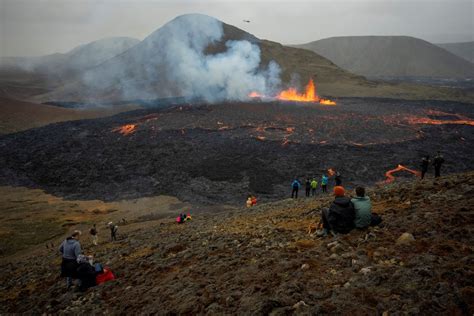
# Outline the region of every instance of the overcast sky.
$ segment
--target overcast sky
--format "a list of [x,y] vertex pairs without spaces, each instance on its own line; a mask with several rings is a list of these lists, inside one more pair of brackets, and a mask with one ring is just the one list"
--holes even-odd
[[[187,13],[201,13],[213,16],[225,22],[243,29],[259,37],[287,44],[297,44],[334,36],[361,35],[409,35],[437,43],[450,42],[473,41],[474,31],[474,0],[362,0],[290,1],[255,0],[251,1],[225,0],[200,1],[196,0],[0,0],[0,56],[26,56],[65,52],[80,44],[111,36],[126,36],[142,39],[174,17]],[[252,21],[245,24],[244,19]]]

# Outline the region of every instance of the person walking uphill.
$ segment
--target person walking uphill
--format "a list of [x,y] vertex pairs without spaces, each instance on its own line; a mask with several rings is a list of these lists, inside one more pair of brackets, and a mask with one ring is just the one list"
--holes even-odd
[[323,229],[317,232],[317,236],[325,236],[331,231],[344,234],[349,233],[354,227],[355,212],[354,205],[348,197],[345,197],[345,189],[341,186],[335,186],[334,191],[335,199],[331,204],[329,208],[322,209],[321,220],[323,224]]
[[441,167],[442,165],[445,161],[443,157],[440,152],[439,150],[433,161],[433,165],[435,170],[435,178],[436,178],[440,177],[440,173]]
[[81,232],[76,230],[73,234],[69,237],[60,245],[59,250],[62,255],[61,272],[61,277],[66,277],[67,290],[72,286],[72,280],[77,278],[77,259],[82,252],[81,246],[79,240]]
[[421,163],[421,179],[424,179],[424,177],[428,169],[430,162],[430,156],[428,155],[424,157],[423,156]]
[[297,178],[296,177],[292,183],[292,191],[291,198],[297,198],[298,196],[298,191],[301,185]]
[[309,197],[310,195],[311,187],[311,183],[309,178],[307,178],[305,184],[305,193],[306,197]]

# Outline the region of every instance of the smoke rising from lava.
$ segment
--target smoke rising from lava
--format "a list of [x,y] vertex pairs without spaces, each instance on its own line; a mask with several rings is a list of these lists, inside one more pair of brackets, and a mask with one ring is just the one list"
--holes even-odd
[[[109,82],[116,82],[121,94],[124,99],[148,99],[164,97],[178,96],[201,99],[210,102],[226,100],[246,100],[251,91],[256,90],[270,93],[280,85],[280,68],[278,64],[272,61],[267,65],[260,65],[261,59],[261,52],[259,46],[246,40],[225,40],[223,22],[208,16],[197,14],[188,14],[176,18],[153,33],[129,51],[125,53],[133,65],[139,65],[145,73],[140,74],[141,80],[137,80],[128,74],[138,72],[132,69],[124,70],[120,67],[132,67],[121,63],[116,63],[109,71],[97,72],[87,72],[83,77],[83,82],[89,87],[96,90],[110,90]],[[213,44],[225,45],[225,51],[211,54],[206,51]],[[170,89],[162,89],[165,85]]]

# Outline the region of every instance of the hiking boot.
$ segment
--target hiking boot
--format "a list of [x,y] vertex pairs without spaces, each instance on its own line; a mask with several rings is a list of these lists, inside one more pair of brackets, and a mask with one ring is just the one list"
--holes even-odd
[[327,229],[323,229],[321,230],[317,230],[316,232],[316,236],[319,237],[326,237],[328,235],[328,231]]

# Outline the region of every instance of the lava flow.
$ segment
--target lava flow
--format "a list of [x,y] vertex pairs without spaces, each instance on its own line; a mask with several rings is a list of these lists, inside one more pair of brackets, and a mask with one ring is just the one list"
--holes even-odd
[[385,173],[386,179],[383,183],[388,184],[394,181],[395,179],[395,177],[393,175],[393,173],[404,170],[413,174],[416,176],[420,176],[421,175],[419,171],[416,171],[408,168],[404,166],[399,164],[397,167],[397,168],[390,170]]
[[112,132],[117,132],[125,136],[132,134],[136,131],[136,125],[134,124],[127,124],[120,127],[113,129]]
[[[305,89],[305,93],[299,94],[296,88],[290,88],[286,90],[281,91],[275,98],[279,100],[287,101],[306,102],[318,102],[324,105],[336,105],[336,102],[326,99],[319,98],[318,94],[317,96],[315,85],[311,78],[308,84]],[[265,97],[259,93],[254,91],[249,94],[249,97],[254,98],[260,98]]]

